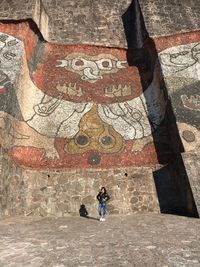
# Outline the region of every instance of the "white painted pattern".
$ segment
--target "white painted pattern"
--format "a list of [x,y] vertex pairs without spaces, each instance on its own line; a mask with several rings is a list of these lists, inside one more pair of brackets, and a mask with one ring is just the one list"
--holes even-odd
[[100,54],[96,56],[92,56],[84,54],[78,53],[70,53],[66,58],[61,60],[57,60],[57,64],[56,67],[59,67],[64,68],[69,71],[74,72],[79,74],[82,80],[89,81],[87,82],[93,83],[99,80],[103,79],[103,75],[105,74],[118,72],[121,69],[125,68],[125,63],[126,65],[127,61],[122,61],[110,54]]
[[13,84],[15,83],[17,78],[18,78],[20,72],[20,68],[22,60],[22,56],[24,52],[24,45],[22,41],[10,35],[3,33],[0,32],[0,68],[9,78]]
[[129,101],[121,103],[110,104],[106,105],[98,105],[99,114],[102,120],[113,126],[115,130],[123,136],[125,140],[142,138],[151,134],[159,125],[162,121],[164,119],[167,101],[164,96],[164,92],[160,87],[161,75],[158,63],[156,65],[154,72],[154,77],[152,83],[142,95]]
[[[50,97],[36,87],[30,78],[26,60],[23,56],[24,50],[23,43],[19,40],[6,34],[0,34],[0,51],[1,67],[9,77],[13,84],[20,71],[23,76],[16,90],[19,103],[23,117],[27,124],[39,133],[48,137],[56,137],[73,138],[79,130],[79,123],[84,114],[92,108],[93,104],[88,102],[81,103],[77,103],[59,98]],[[138,97],[128,101],[112,104],[98,104],[98,111],[99,115],[103,121],[113,126],[115,130],[123,136],[125,140],[134,139],[139,139],[149,135],[157,128],[164,118],[166,106],[166,100],[162,89],[160,88],[161,80],[160,70],[158,64],[155,68],[153,81],[146,91]],[[91,72],[97,76],[110,71],[116,72],[123,67],[121,63],[110,55],[110,58],[103,57],[101,54],[94,59],[99,71],[104,71],[101,73]],[[106,59],[108,63],[107,68],[102,63]],[[91,77],[87,76],[87,73],[83,72],[85,76],[94,81]],[[112,69],[113,65],[116,68]],[[90,60],[86,58],[85,60]]]
[[163,51],[159,54],[159,57],[163,72],[164,76],[169,77],[167,76],[172,76],[188,78],[192,78],[198,80],[200,80],[200,43],[190,43],[192,44],[181,45],[169,48]]
[[[164,96],[163,90],[160,89],[160,79],[161,77],[159,68],[157,63],[154,73],[154,77],[152,83],[142,95],[129,101],[112,104],[98,104],[98,113],[103,121],[113,126],[115,130],[123,136],[125,140],[142,138],[149,135],[157,128],[164,118],[166,106],[166,100]],[[79,129],[78,125],[83,115],[91,109],[94,103],[76,103],[47,96],[43,94],[42,98],[38,104],[32,106],[33,116],[27,119],[27,123],[38,132],[49,137],[62,137],[73,138]],[[33,87],[29,87],[29,90],[37,90]],[[39,107],[41,111],[39,112]]]

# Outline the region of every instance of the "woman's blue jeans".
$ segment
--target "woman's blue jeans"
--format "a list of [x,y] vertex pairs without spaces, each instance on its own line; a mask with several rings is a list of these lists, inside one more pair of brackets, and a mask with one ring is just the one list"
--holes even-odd
[[99,203],[99,215],[102,217],[104,217],[106,213],[106,203]]

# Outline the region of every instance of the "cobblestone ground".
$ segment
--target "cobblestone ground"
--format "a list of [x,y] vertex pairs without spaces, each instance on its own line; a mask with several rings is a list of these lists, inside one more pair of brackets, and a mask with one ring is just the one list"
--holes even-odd
[[38,218],[32,217],[20,218],[18,217],[6,219],[0,221],[0,267],[48,267],[83,266],[87,267],[112,266],[132,266],[143,267],[147,266],[172,267],[195,267],[200,266],[200,220],[196,219],[181,217],[161,215],[136,215],[132,216],[108,216],[107,222],[100,222],[94,218],[89,219],[80,217],[54,218]]

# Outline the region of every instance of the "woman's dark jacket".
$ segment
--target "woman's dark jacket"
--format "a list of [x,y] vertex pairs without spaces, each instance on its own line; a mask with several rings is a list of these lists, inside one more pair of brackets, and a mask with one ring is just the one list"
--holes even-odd
[[99,192],[99,194],[97,196],[97,200],[98,200],[100,204],[105,203],[106,203],[106,200],[107,202],[110,198],[110,196],[106,193],[108,192],[101,193],[103,192]]

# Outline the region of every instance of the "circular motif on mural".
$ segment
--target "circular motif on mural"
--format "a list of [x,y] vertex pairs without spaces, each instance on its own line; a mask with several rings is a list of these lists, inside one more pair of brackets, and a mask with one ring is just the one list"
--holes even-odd
[[88,158],[88,163],[91,165],[96,165],[100,163],[101,159],[100,155],[94,155]]
[[133,111],[132,116],[135,120],[140,120],[142,116],[143,115],[139,112],[134,112]]
[[184,130],[186,131],[183,131],[182,136],[185,140],[186,141],[189,143],[194,142],[195,141],[195,137],[194,133],[188,130]]
[[76,137],[75,141],[77,145],[84,146],[88,144],[89,142],[89,138],[85,135],[80,135]]
[[114,142],[113,141],[112,137],[108,136],[105,136],[101,138],[101,143],[104,145],[110,145]]
[[84,62],[80,59],[78,59],[73,63],[77,66],[83,66],[84,64]]

